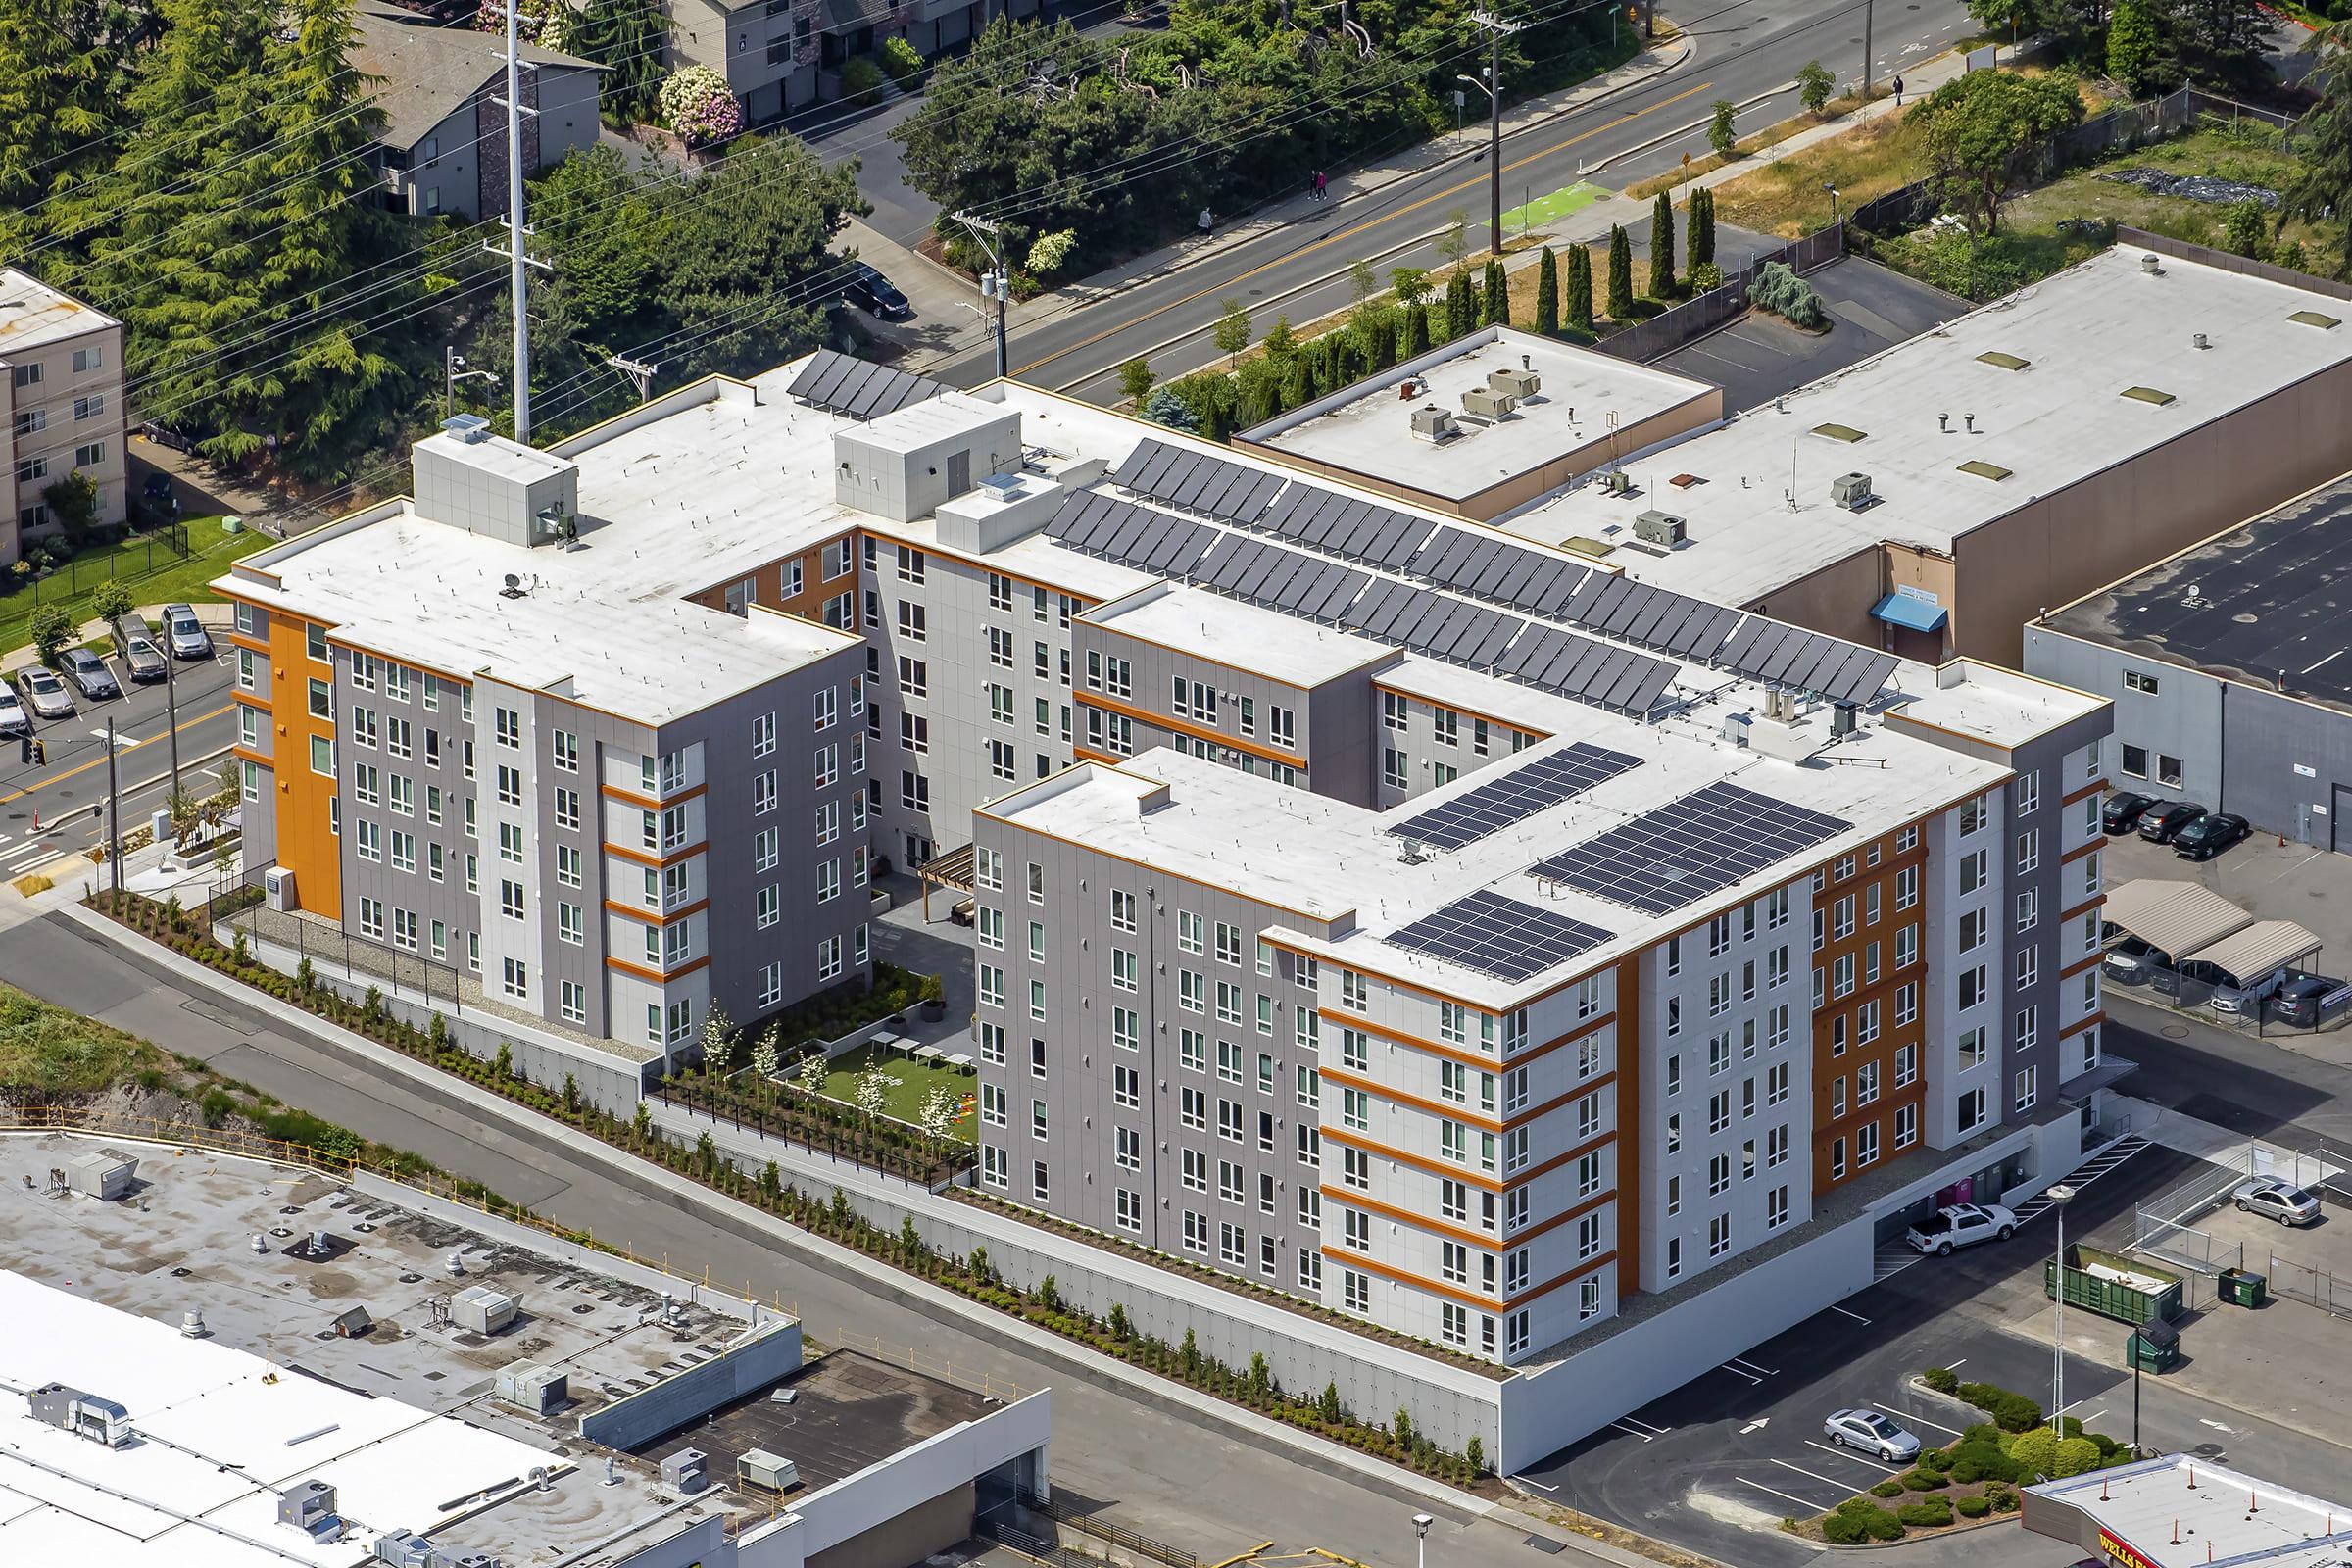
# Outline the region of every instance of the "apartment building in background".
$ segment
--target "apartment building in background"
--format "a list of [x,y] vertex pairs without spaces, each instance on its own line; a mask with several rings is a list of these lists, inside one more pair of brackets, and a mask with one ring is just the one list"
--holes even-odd
[[0,526],[0,567],[22,558],[26,545],[54,532],[59,526],[43,491],[78,469],[97,485],[97,522],[122,523],[128,505],[126,435],[122,385],[123,329],[117,319],[12,268],[0,268],[0,381],[13,503]]
[[[926,867],[972,898],[980,1190],[1004,1201],[1231,1273],[1488,1363],[1540,1368],[1829,1231],[1885,1233],[1939,1199],[1999,1196],[2069,1166],[2102,1120],[2098,926],[2106,702],[1965,660],[1933,666],[1635,581],[1621,570],[1008,382],[967,395],[827,352],[748,382],[703,381],[544,454],[462,426],[418,446],[416,494],[239,563],[220,586],[235,602],[249,838],[290,910],[460,970],[485,997],[618,1050],[672,1056],[716,1005],[745,1023],[858,971],[869,957],[868,884],[886,867]],[[1818,1282],[1780,1273],[1748,1318],[1772,1321]]]

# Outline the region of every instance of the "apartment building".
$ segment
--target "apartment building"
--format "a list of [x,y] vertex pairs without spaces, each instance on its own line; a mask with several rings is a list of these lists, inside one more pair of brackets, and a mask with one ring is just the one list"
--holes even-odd
[[122,523],[128,505],[126,435],[122,387],[123,331],[117,319],[12,268],[0,268],[0,365],[7,371],[1,383],[14,502],[0,527],[0,567],[20,560],[29,539],[34,542],[58,528],[43,491],[77,470],[97,484],[97,521]]

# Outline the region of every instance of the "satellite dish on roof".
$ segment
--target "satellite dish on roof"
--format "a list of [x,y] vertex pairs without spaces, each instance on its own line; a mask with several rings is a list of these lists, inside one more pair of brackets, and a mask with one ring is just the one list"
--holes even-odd
[[503,574],[503,586],[501,590],[501,597],[515,599],[525,596],[526,590],[522,587],[519,575],[513,572]]

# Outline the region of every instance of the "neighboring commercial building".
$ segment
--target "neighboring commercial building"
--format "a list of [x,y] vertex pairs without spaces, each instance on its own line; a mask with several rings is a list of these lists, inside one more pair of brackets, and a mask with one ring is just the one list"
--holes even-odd
[[[910,1568],[973,1536],[979,1512],[1024,1493],[1049,1494],[1050,1392],[1004,1400],[857,1350],[809,1356],[792,1315],[361,1173],[347,1182],[217,1151],[183,1160],[184,1147],[17,1133],[6,1142],[32,1168],[61,1167],[99,1149],[137,1168],[136,1200],[26,1201],[0,1238],[0,1561],[23,1565],[106,1564],[111,1568],[447,1568],[563,1562],[576,1568]],[[155,1219],[170,1213],[169,1268],[157,1265]]]
[[1716,386],[1543,336],[1500,326],[1476,331],[1237,435],[1234,445],[1289,460],[1290,465],[1448,515],[1485,522],[1592,473],[1722,420],[1724,393]]
[[767,0],[729,5],[722,0],[664,0],[670,69],[703,64],[723,74],[753,123],[766,123],[840,94],[840,70],[852,57],[872,57],[885,38],[903,36],[928,61],[965,45],[995,17],[1032,18],[1044,11],[1043,0]]
[[128,506],[123,378],[123,328],[117,319],[12,268],[0,268],[0,391],[14,504],[0,522],[0,568],[22,558],[26,543],[52,534],[59,526],[42,492],[78,469],[97,485],[97,521],[122,523]]
[[2339,416],[2352,394],[2352,289],[2173,241],[2128,232],[2122,243],[2064,271],[1704,433],[1631,459],[1627,493],[1593,481],[1497,519],[1508,532],[1547,544],[1593,550],[1631,578],[1934,662],[1955,654],[2017,665],[2025,622],[2240,518],[2352,468],[2352,428]]
[[2352,1548],[2352,1505],[2307,1495],[2211,1462],[2198,1454],[2170,1454],[2023,1489],[2021,1516],[2025,1529],[2084,1550],[2112,1568],[2199,1568],[2215,1562],[2253,1568],[2341,1568]]
[[[389,206],[414,215],[449,214],[468,220],[505,216],[508,193],[505,37],[465,24],[443,25],[395,4],[365,5],[356,11],[352,68],[375,79],[374,100],[386,121],[378,142]],[[594,145],[600,133],[599,97],[604,66],[528,42],[520,47],[522,101],[533,111],[521,120],[522,159],[529,179],[556,166],[573,151]]]
[[2036,674],[2115,701],[2118,786],[2243,815],[2258,829],[2327,849],[2352,851],[2352,476],[2333,481],[2027,624],[2026,667]]

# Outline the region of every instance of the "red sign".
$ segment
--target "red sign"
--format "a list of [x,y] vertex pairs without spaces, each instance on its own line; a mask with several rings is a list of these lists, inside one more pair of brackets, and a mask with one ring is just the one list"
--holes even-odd
[[2103,1527],[2098,1533],[2098,1546],[2107,1557],[2121,1568],[2159,1568],[2154,1561],[2126,1543]]

